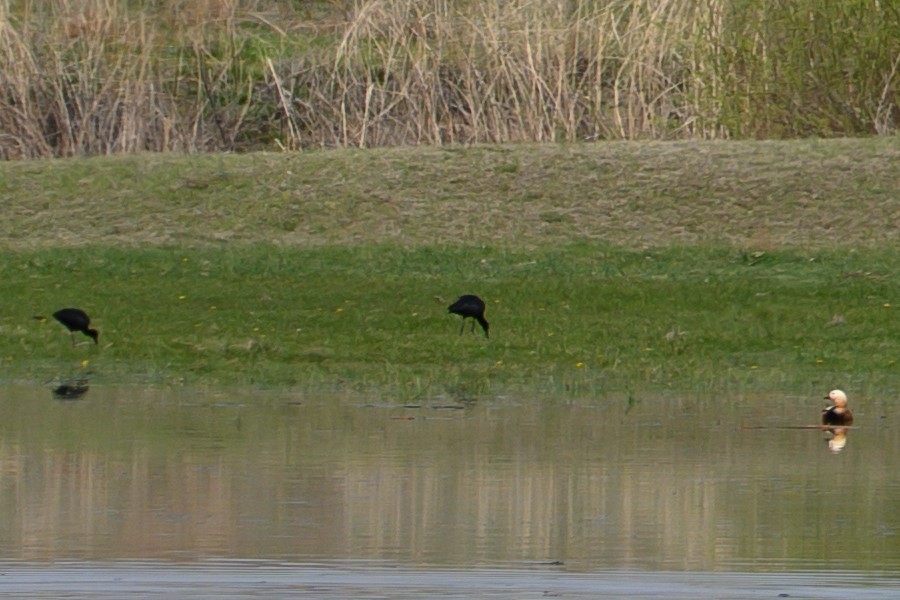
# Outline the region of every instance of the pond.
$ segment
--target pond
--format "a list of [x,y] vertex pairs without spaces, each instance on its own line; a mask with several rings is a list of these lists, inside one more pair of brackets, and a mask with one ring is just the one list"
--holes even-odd
[[92,386],[82,381],[83,393],[58,394],[38,385],[8,385],[0,388],[0,590],[25,598],[64,589],[70,597],[112,597],[125,592],[178,596],[443,597],[650,597],[900,597],[900,439],[888,399],[850,397],[857,424],[840,436],[815,428],[824,399],[783,395],[713,397],[688,395],[604,396],[586,399],[508,397],[467,403],[439,399],[408,405],[373,398]]

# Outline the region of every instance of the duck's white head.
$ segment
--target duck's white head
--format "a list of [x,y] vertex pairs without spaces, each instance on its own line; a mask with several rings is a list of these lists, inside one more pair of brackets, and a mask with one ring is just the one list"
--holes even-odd
[[848,402],[846,394],[842,390],[837,389],[830,391],[826,399],[830,400],[835,407],[841,408],[845,408]]

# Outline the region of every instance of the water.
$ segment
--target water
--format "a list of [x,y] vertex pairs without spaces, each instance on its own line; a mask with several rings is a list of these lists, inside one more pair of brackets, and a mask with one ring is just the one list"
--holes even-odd
[[402,597],[540,597],[559,593],[568,597],[778,597],[900,597],[900,441],[889,401],[851,397],[858,424],[837,444],[830,433],[798,427],[817,423],[822,400],[784,396],[735,397],[639,396],[631,402],[616,396],[583,400],[505,398],[465,405],[443,400],[408,406],[359,398],[96,387],[73,399],[39,386],[4,386],[0,398],[0,594],[52,596],[54,584],[75,597],[115,597],[127,585],[136,593],[185,597],[259,596]]

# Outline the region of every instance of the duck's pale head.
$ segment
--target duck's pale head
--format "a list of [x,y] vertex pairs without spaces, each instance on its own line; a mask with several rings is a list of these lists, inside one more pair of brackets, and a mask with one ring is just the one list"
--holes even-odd
[[829,392],[829,393],[825,398],[831,401],[836,408],[846,408],[848,401],[846,394],[842,390],[836,389]]

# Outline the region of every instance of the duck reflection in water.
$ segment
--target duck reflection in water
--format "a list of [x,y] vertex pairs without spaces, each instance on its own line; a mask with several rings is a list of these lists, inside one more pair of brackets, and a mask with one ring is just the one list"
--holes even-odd
[[826,440],[829,450],[835,453],[840,452],[846,446],[848,429],[853,423],[853,414],[847,406],[848,402],[846,394],[842,391],[837,389],[830,392],[825,398],[833,403],[822,411],[822,424],[827,427],[826,431],[832,435]]
[[836,427],[828,430],[831,435],[826,440],[827,448],[833,453],[838,453],[843,450],[847,443],[847,435],[848,427]]

